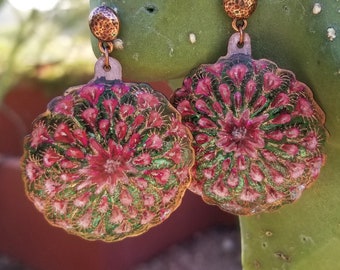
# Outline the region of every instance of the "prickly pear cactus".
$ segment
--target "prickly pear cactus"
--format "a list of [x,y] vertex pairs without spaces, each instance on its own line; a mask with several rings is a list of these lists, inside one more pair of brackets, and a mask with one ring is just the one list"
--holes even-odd
[[[90,0],[90,8],[92,9],[104,3],[112,8],[116,7],[121,24],[119,38],[123,41],[124,49],[114,51],[112,56],[119,60],[124,70],[125,77],[132,81],[154,81],[174,79],[185,75],[188,71],[202,63],[215,59],[225,51],[225,43],[228,39],[227,24],[228,18],[224,14],[222,0],[218,6],[218,1],[211,5],[212,0],[199,1],[191,0],[180,1],[176,0],[170,2],[165,0],[133,0],[123,1],[109,0],[105,1],[97,0]],[[99,57],[98,41],[92,37],[93,50]],[[196,19],[205,18],[207,14],[215,14],[210,18],[204,21],[204,28],[202,22]],[[214,48],[212,51],[206,48]]]
[[[340,132],[338,121],[340,117],[340,93],[339,89],[340,81],[340,2],[335,0],[306,1],[286,0],[259,0],[255,13],[249,18],[247,30],[252,39],[253,58],[258,59],[264,58],[272,60],[282,68],[292,70],[300,81],[305,82],[312,89],[316,100],[326,114],[326,126],[330,134],[326,146],[327,161],[318,180],[310,189],[306,191],[299,201],[273,213],[240,218],[242,238],[243,266],[245,270],[270,269],[318,270],[322,269],[331,270],[340,268],[340,263],[337,258],[340,253],[339,199],[340,187],[340,162],[339,158]],[[109,0],[104,2],[117,7],[122,18],[122,25],[120,38],[124,40],[125,50],[116,52],[115,56],[120,57],[124,69],[129,77],[138,79],[134,70],[143,70],[139,79],[148,80],[171,79],[188,74],[190,70],[203,63],[214,63],[226,50],[226,43],[231,33],[230,20],[224,12],[222,0],[199,0],[175,1],[156,0],[151,2],[142,0],[128,1]],[[102,2],[97,0],[90,0],[92,8]]]
[[72,91],[64,96],[53,99],[48,106],[48,110],[35,120],[32,133],[25,139],[25,151],[22,159],[24,180],[28,196],[51,224],[63,228],[70,233],[92,240],[114,241],[142,233],[165,220],[178,206],[190,181],[188,173],[193,161],[193,152],[191,148],[191,135],[181,123],[179,114],[168,102],[164,96],[145,84],[129,84],[118,80],[109,83],[105,80],[98,80]]
[[249,32],[253,38],[253,55],[269,58],[294,71],[299,79],[304,81],[313,89],[314,95],[326,114],[326,126],[330,134],[326,146],[327,161],[317,182],[308,190],[304,194],[299,201],[292,205],[284,207],[276,213],[259,215],[253,218],[241,217],[241,227],[243,251],[243,269],[292,269],[297,270],[340,269],[340,263],[337,257],[340,252],[339,199],[338,195],[340,191],[340,174],[339,145],[340,131],[337,120],[340,116],[340,109],[338,101],[340,97],[339,87],[340,83],[340,18],[339,13],[340,5],[339,1],[291,1],[259,1],[258,8],[249,22],[252,27]]

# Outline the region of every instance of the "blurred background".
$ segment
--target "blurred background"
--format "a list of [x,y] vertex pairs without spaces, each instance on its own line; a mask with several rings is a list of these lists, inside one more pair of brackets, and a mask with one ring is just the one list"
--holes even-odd
[[[68,87],[85,83],[92,78],[93,66],[96,59],[92,51],[87,20],[89,12],[89,4],[87,0],[7,0],[0,0],[0,269],[65,270],[124,270],[169,269],[173,270],[200,269],[231,269],[235,270],[240,269],[240,248],[237,218],[222,212],[218,208],[204,204],[199,197],[187,192],[181,206],[167,221],[143,235],[116,243],[89,242],[67,234],[63,230],[50,226],[26,198],[21,177],[19,160],[22,153],[22,139],[31,130],[31,123],[36,116],[44,111],[49,100],[65,91]],[[151,82],[153,86],[169,96],[171,91],[166,82]]]

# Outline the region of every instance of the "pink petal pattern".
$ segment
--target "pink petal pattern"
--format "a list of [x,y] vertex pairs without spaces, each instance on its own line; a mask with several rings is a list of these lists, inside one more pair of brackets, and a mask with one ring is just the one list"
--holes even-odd
[[163,221],[178,207],[191,179],[189,173],[194,161],[194,155],[191,145],[192,137],[189,131],[180,121],[181,116],[169,103],[165,97],[145,84],[135,84],[118,81],[108,82],[99,79],[53,100],[49,103],[48,111],[40,116],[34,123],[32,133],[26,137],[24,154],[22,159],[23,177],[27,193],[29,197],[52,225],[64,228],[67,232],[92,240],[115,241],[144,232]]
[[192,132],[194,139],[193,146],[196,153],[196,161],[192,171],[193,180],[190,189],[202,197],[206,202],[219,206],[222,210],[239,215],[251,215],[275,209],[285,204],[295,201],[302,190],[316,180],[325,159],[322,149],[326,138],[324,126],[325,116],[313,99],[311,90],[301,82],[297,81],[293,73],[278,68],[276,64],[267,60],[254,60],[249,56],[237,54],[229,57],[222,57],[217,63],[210,65],[202,65],[185,79],[182,88],[176,91],[172,102],[182,115],[182,121]]

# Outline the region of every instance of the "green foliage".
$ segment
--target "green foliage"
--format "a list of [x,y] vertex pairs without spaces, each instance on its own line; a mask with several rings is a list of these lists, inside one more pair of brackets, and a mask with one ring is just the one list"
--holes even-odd
[[[7,3],[0,2],[0,23],[0,45],[0,102],[2,98],[21,77],[36,77],[40,79],[51,81],[57,79],[69,73],[77,74],[91,73],[93,64],[89,61],[91,54],[90,45],[88,40],[89,34],[86,19],[88,12],[88,7],[83,0],[79,1],[78,5],[68,4],[70,5],[64,6],[70,1],[60,0],[55,9],[48,11],[40,11],[33,9],[26,12],[18,10]],[[80,70],[73,68],[78,65],[83,68]]]

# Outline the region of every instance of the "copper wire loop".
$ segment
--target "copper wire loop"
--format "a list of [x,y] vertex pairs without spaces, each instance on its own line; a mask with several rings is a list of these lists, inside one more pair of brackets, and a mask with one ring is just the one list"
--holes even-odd
[[109,54],[113,51],[114,47],[114,46],[113,42],[107,42],[99,41],[99,42],[98,46],[100,51],[104,57],[105,59],[103,69],[108,72],[109,70],[110,72],[111,68],[109,61]]
[[244,31],[248,25],[247,20],[243,19],[240,20],[240,19],[235,18],[232,22],[232,26],[234,30],[240,33],[240,36],[239,45],[241,45],[241,47],[244,43]]
[[241,45],[241,47],[244,43],[244,32],[241,26],[239,29],[240,36],[239,45]]

